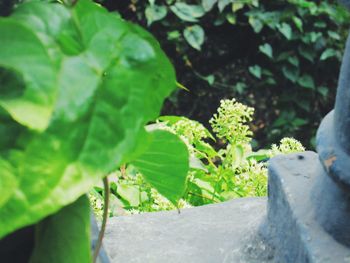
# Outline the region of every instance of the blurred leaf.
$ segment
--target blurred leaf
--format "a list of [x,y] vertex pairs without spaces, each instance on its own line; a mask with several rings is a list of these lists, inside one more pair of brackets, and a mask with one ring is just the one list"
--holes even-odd
[[337,32],[331,31],[327,31],[328,36],[336,40],[340,40],[341,38],[341,37]]
[[233,167],[239,167],[239,166],[242,162],[244,159],[244,148],[240,145],[232,145],[232,148],[230,149],[231,159],[232,163],[231,163]]
[[[8,17],[0,19],[0,42],[5,45],[0,50],[0,63],[3,67],[14,69],[24,77],[25,95],[15,100],[0,99],[8,105],[4,108],[10,112],[15,108],[15,119],[24,125],[28,125],[37,132],[25,129],[20,139],[30,137],[20,149],[22,154],[15,154],[15,145],[9,144],[7,159],[15,169],[11,172],[16,179],[20,177],[20,182],[9,199],[0,207],[0,238],[22,227],[33,224],[75,201],[83,194],[87,192],[104,176],[115,169],[122,163],[127,162],[143,152],[147,135],[143,126],[157,117],[164,99],[175,87],[175,73],[172,66],[154,38],[140,27],[124,21],[119,17],[89,0],[79,0],[73,8],[67,8],[61,4],[33,1],[22,4]],[[13,183],[11,179],[6,179],[6,183],[12,188]],[[6,177],[6,173],[0,173],[0,182]],[[69,48],[71,42],[78,42],[73,48]],[[1,164],[3,172],[9,170]],[[1,134],[3,129],[1,120],[0,129]],[[7,140],[12,141],[11,135]],[[8,83],[0,83],[4,86]]]
[[260,33],[263,27],[263,23],[258,19],[252,16],[249,16],[249,23],[252,27],[255,33]]
[[131,206],[136,207],[140,205],[140,187],[136,185],[134,185],[119,183],[121,184],[117,184],[117,194],[121,197],[123,201],[125,201]]
[[167,39],[170,40],[178,40],[180,38],[181,34],[179,31],[175,30],[176,31],[167,32]]
[[297,118],[293,120],[292,123],[293,125],[297,127],[302,126],[308,123],[308,121],[304,119],[298,118]]
[[154,5],[150,5],[146,7],[145,14],[147,21],[147,25],[150,26],[153,22],[161,20],[167,15],[167,10],[165,6]]
[[0,157],[0,169],[1,173],[0,188],[0,194],[1,192],[0,199],[0,208],[1,210],[1,206],[7,202],[16,189],[18,185],[18,180],[19,179],[14,176],[14,167],[8,162]]
[[286,65],[287,66],[283,66],[282,71],[285,77],[294,83],[296,82],[299,76],[299,69],[297,67],[293,67]]
[[293,16],[293,19],[294,23],[300,32],[303,32],[303,23],[301,19],[299,17]]
[[233,2],[232,5],[232,10],[234,13],[243,8],[244,7],[244,3],[240,2]]
[[329,89],[327,87],[323,86],[319,87],[318,86],[317,90],[323,97],[327,97],[329,92]]
[[206,172],[208,172],[208,170],[204,164],[197,158],[193,156],[190,156],[189,167],[192,169],[197,169],[202,170]]
[[182,20],[184,21],[191,22],[196,22],[198,21],[197,17],[198,18],[202,17],[205,13],[205,11],[202,6],[198,5],[191,5],[181,2],[176,2],[174,5],[170,6],[171,11]]
[[72,263],[91,262],[91,255],[90,251],[91,247],[90,238],[90,204],[88,198],[84,195],[73,203],[65,207],[55,214],[46,218],[36,226],[35,237],[35,246],[29,263],[45,263],[49,262],[56,263],[68,262]]
[[198,50],[201,50],[201,47],[204,42],[204,35],[205,35],[204,31],[202,27],[198,25],[193,25],[195,26],[190,26],[185,29],[184,32],[184,36],[187,42],[194,48]]
[[273,51],[271,45],[267,43],[264,44],[259,46],[259,50],[266,55],[271,58],[273,58]]
[[238,93],[241,94],[247,89],[247,84],[243,82],[239,82],[235,84],[237,85],[234,86],[235,90],[237,90]]
[[260,66],[258,65],[253,65],[255,66],[250,66],[249,68],[249,72],[257,78],[260,79],[261,77],[262,70]]
[[332,49],[333,48],[329,48],[324,51],[323,52],[320,57],[320,60],[325,60],[332,57],[336,56],[337,53],[336,50]]
[[253,159],[259,162],[262,161],[267,160],[270,156],[270,150],[260,149],[262,150],[256,151],[258,152],[253,152],[249,154],[248,154],[247,158],[248,160]]
[[289,41],[292,37],[292,29],[290,25],[286,23],[282,23],[277,26],[278,29]]
[[298,50],[300,54],[301,55],[305,58],[311,62],[315,62],[314,61],[316,55],[315,50],[310,47],[303,46],[300,46],[299,45]]
[[204,9],[206,12],[210,11],[218,0],[202,0],[202,5]]
[[288,56],[288,59],[287,59],[289,63],[295,66],[295,67],[299,67],[299,59],[295,56]]
[[298,84],[303,87],[304,87],[304,88],[315,89],[315,84],[313,79],[310,75],[306,74],[302,75],[298,80]]
[[236,15],[232,13],[228,13],[226,16],[227,21],[228,21],[230,24],[235,25],[237,21],[237,19]]
[[222,12],[225,8],[225,7],[231,3],[233,1],[231,0],[218,0],[218,7],[220,12]]
[[195,147],[200,151],[205,153],[209,158],[215,158],[218,154],[215,150],[209,143],[201,141],[199,141],[195,143]]

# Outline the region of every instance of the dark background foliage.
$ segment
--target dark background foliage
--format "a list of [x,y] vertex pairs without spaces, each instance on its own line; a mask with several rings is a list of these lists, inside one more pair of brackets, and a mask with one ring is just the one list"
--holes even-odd
[[[206,123],[218,106],[220,99],[234,97],[238,100],[256,109],[255,118],[252,128],[255,134],[256,146],[265,147],[283,137],[292,136],[300,140],[306,146],[312,149],[314,144],[314,135],[321,119],[333,106],[340,63],[350,19],[348,12],[337,4],[335,0],[314,1],[298,0],[195,0],[191,1],[169,0],[101,0],[100,3],[112,11],[117,11],[127,20],[137,23],[151,31],[156,37],[176,68],[178,81],[190,91],[179,89],[166,101],[162,114],[181,115]],[[8,15],[15,0],[1,0],[0,5],[1,15]]]
[[300,140],[309,148],[313,147],[314,135],[321,119],[333,106],[340,63],[349,24],[349,16],[346,10],[338,5],[335,0],[317,1],[293,0],[255,0],[237,1],[223,0],[183,1],[175,0],[140,1],[136,0],[122,1],[105,0],[102,4],[111,10],[117,10],[125,19],[138,23],[152,32],[160,42],[167,54],[172,60],[177,70],[178,81],[191,91],[179,90],[165,103],[163,114],[183,115],[206,123],[219,104],[220,99],[234,97],[256,109],[253,127],[257,143],[263,147],[286,136],[292,136]]

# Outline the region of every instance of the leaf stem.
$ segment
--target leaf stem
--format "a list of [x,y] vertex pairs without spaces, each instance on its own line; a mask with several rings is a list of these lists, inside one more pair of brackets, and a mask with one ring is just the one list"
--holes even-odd
[[93,262],[96,263],[96,261],[98,257],[100,249],[102,245],[102,241],[104,236],[108,216],[109,200],[110,191],[108,178],[107,176],[103,178],[104,192],[104,205],[103,218],[101,228],[96,245],[96,246],[93,257]]

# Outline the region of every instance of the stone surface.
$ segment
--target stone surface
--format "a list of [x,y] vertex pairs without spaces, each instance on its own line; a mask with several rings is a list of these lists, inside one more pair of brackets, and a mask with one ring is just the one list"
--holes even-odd
[[272,262],[272,250],[264,244],[256,233],[266,215],[266,198],[244,198],[218,204],[181,210],[180,215],[176,211],[152,213],[112,218],[108,222],[104,243],[112,262],[121,262],[125,263],[136,262],[182,263],[187,262],[195,263],[236,262]]
[[[334,183],[326,174],[317,154],[312,152],[306,152],[301,154],[295,154],[273,158],[270,162],[269,167],[269,192],[268,215],[268,227],[262,228],[267,238],[275,247],[275,262],[296,262],[301,263],[305,262],[332,263],[350,262],[350,249],[334,239],[332,235],[324,227],[333,221],[332,216],[336,216],[329,205],[330,203],[335,207],[342,204],[333,201],[329,203],[326,199],[335,193],[326,190],[331,190],[330,185]],[[321,214],[328,218],[327,222],[322,222]],[[325,179],[328,186],[324,187]],[[324,209],[318,210],[323,207],[328,209]],[[336,224],[341,222],[333,222]]]

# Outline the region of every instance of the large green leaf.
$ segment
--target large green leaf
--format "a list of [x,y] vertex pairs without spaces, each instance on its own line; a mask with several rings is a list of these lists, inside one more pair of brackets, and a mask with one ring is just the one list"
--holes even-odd
[[[14,175],[18,181],[18,186],[0,210],[0,238],[20,227],[34,223],[74,201],[88,190],[105,175],[118,167],[120,163],[130,161],[144,151],[142,143],[147,135],[144,129],[145,124],[158,116],[163,101],[175,86],[175,74],[172,66],[152,36],[140,28],[124,21],[118,16],[110,13],[88,0],[80,0],[74,8],[68,9],[56,3],[31,2],[21,5],[11,17],[0,19],[0,42],[6,41],[9,46],[0,51],[0,64],[4,54],[11,62],[3,63],[3,67],[13,68],[23,76],[25,87],[24,94],[33,94],[33,97],[20,97],[14,101],[20,115],[14,114],[12,100],[1,100],[2,105],[13,118],[22,124],[41,130],[28,137],[21,155],[11,157],[11,162],[16,169]],[[6,176],[0,169],[1,180]],[[46,110],[46,114],[42,115],[42,108]],[[31,112],[25,107],[30,104]],[[32,81],[25,81],[28,75]]]
[[35,245],[30,262],[33,263],[72,263],[91,262],[90,249],[90,206],[89,201],[86,196],[82,196],[72,204],[64,208],[57,213],[45,219],[36,226],[35,241]]
[[151,131],[151,141],[146,151],[135,160],[132,163],[142,174],[149,183],[159,191],[164,196],[176,205],[177,201],[181,198],[185,190],[185,183],[189,167],[189,154],[186,145],[175,135],[169,132],[160,130]]

